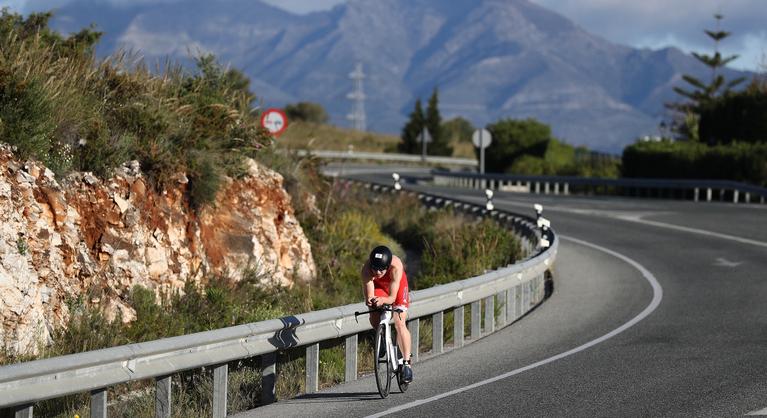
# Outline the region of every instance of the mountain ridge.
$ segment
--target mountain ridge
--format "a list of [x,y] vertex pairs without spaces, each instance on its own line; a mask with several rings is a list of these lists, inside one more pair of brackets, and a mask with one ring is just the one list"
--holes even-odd
[[[526,0],[459,0],[448,3],[438,0],[354,0],[325,11],[298,16],[258,1],[233,0],[204,2],[187,0],[150,7],[137,5],[123,9],[121,15],[105,5],[88,13],[106,16],[98,26],[108,34],[99,52],[103,55],[120,46],[142,51],[148,60],[170,56],[186,62],[185,52],[212,53],[249,76],[255,93],[263,100],[263,105],[278,106],[297,101],[318,101],[328,110],[333,124],[348,126],[345,117],[353,105],[345,97],[353,88],[348,76],[357,62],[363,63],[367,77],[365,84],[368,129],[392,134],[401,130],[416,98],[425,99],[438,87],[443,117],[463,116],[479,127],[503,117],[524,118],[533,117],[552,126],[553,134],[569,143],[616,154],[641,135],[658,135],[658,124],[664,114],[663,103],[680,99],[670,87],[681,84],[681,73],[707,79],[710,70],[674,47],[660,50],[636,49],[595,36],[558,14]],[[69,25],[72,32],[91,23],[83,20],[89,0],[81,0],[61,8],[53,27]],[[724,74],[729,77],[745,73],[728,70]],[[118,23],[110,23],[109,16],[119,15]]]

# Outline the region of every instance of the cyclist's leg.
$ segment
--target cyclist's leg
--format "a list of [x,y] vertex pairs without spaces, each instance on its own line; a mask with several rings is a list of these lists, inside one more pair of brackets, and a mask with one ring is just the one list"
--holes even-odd
[[380,312],[371,312],[369,316],[370,323],[373,329],[377,328],[380,321]]
[[395,313],[393,316],[397,337],[397,344],[405,360],[410,360],[411,352],[411,336],[406,324],[407,312],[403,312],[401,313]]

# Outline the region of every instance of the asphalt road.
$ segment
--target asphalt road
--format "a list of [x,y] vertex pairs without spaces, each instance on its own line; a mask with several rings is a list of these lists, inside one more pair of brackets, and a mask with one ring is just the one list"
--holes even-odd
[[[496,207],[533,215],[532,203],[544,204],[544,214],[562,239],[555,271],[555,289],[551,298],[515,324],[456,351],[415,364],[415,381],[405,394],[393,393],[387,400],[380,400],[370,377],[307,396],[280,402],[235,416],[240,417],[281,416],[362,416],[395,414],[399,416],[680,416],[703,417],[742,416],[749,413],[767,413],[767,229],[767,206],[593,197],[576,197],[497,193],[494,202]],[[428,188],[432,192],[482,203],[485,199],[481,191]],[[346,174],[370,178],[348,168]],[[426,191],[426,186],[408,185]],[[390,182],[391,176],[376,177]]]

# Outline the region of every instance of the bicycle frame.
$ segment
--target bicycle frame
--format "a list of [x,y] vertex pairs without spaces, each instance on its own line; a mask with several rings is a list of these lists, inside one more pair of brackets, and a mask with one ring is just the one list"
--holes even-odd
[[387,351],[390,353],[389,357],[392,369],[396,371],[402,363],[403,359],[398,357],[392,338],[391,326],[392,324],[392,314],[396,311],[389,310],[385,310],[381,313],[379,327],[383,326]]

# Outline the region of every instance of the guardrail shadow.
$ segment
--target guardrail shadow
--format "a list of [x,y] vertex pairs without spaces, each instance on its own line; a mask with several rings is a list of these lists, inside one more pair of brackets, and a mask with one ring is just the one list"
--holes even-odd
[[353,402],[376,400],[381,398],[378,392],[341,392],[339,393],[315,393],[298,396],[288,402],[313,403],[344,402],[355,401]]
[[300,344],[296,335],[296,329],[305,323],[305,320],[300,320],[294,316],[289,316],[278,319],[283,323],[283,328],[279,330],[271,337],[268,340],[276,349],[284,349],[296,347]]

